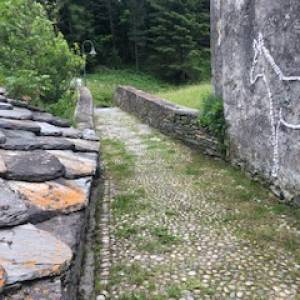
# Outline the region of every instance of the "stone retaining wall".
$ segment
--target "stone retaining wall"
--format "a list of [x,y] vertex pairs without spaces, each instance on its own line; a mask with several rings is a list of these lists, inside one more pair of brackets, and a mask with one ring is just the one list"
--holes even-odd
[[194,147],[211,156],[222,157],[219,145],[216,139],[209,135],[205,129],[199,126],[198,119],[199,111],[179,106],[129,86],[119,86],[114,95],[114,103],[123,110],[133,114],[139,118],[144,122],[166,134],[180,140],[189,145]]
[[[99,174],[99,143],[91,122],[92,116],[85,114],[86,122],[81,130],[70,127],[67,121],[32,107],[23,102],[10,99],[5,95],[5,90],[0,87],[0,271],[0,299],[7,300],[39,299],[72,300],[77,300],[86,235],[89,224],[91,206],[93,207],[96,201],[95,184]],[[88,98],[92,108],[92,97]]]

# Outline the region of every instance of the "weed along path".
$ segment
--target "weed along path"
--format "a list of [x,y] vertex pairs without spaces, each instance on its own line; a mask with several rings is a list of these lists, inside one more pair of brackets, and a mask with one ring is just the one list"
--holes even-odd
[[[138,121],[133,117],[116,108],[96,109],[97,129],[102,139],[102,150],[106,172],[106,194],[104,204],[110,202],[110,263],[104,265],[111,267],[96,275],[96,288],[99,295],[104,290],[108,292],[110,299],[134,300],[191,299],[299,299],[300,277],[300,240],[299,231],[300,215],[299,210],[292,209],[278,203],[266,189],[248,179],[225,163],[213,160],[195,153],[187,147],[168,138]],[[102,246],[98,250],[100,256]]]

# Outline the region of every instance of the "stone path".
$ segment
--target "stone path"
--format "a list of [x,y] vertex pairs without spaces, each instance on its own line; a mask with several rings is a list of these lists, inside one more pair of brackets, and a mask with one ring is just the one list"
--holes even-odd
[[[134,118],[116,108],[96,110],[97,129],[101,137],[106,170],[106,190],[104,203],[110,202],[110,214],[102,216],[104,226],[110,220],[109,228],[103,227],[103,241],[102,246],[109,245],[110,251],[103,251],[102,256],[100,275],[96,284],[100,300],[108,293],[112,299],[152,300],[171,299],[299,299],[300,282],[299,247],[299,225],[291,210],[277,204],[268,191],[248,179],[222,162],[214,161],[195,153],[185,146],[166,137],[142,124]],[[110,238],[109,242],[104,238],[109,234]]]

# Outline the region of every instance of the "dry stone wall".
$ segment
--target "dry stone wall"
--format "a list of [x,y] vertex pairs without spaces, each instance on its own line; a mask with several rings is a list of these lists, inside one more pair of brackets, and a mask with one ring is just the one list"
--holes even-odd
[[300,52],[299,48],[300,40],[300,2],[296,0],[283,1],[265,0],[261,1],[243,0],[211,0],[212,47],[213,57],[213,80],[216,94],[223,96],[225,109],[225,117],[229,127],[228,132],[230,140],[230,158],[234,163],[242,166],[254,175],[262,178],[270,184],[274,192],[283,199],[300,204],[300,121]]
[[91,196],[94,181],[99,173],[99,143],[92,128],[87,123],[83,131],[70,127],[68,122],[32,107],[25,103],[9,99],[5,95],[5,90],[0,87],[0,299],[9,300],[38,299],[58,299],[75,300],[77,297],[83,253],[83,247],[90,204],[95,200]]
[[222,156],[219,145],[216,139],[210,135],[209,135],[207,131],[199,125],[198,119],[199,111],[179,106],[129,86],[121,86],[117,88],[114,97],[115,104],[125,111],[133,114],[149,125],[159,130],[165,134],[181,140],[185,143],[199,149],[206,154],[213,156],[220,157]]

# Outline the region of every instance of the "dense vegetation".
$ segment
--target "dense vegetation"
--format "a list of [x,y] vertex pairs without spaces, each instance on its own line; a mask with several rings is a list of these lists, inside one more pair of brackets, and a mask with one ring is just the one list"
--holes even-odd
[[74,54],[69,48],[68,44],[60,33],[55,31],[52,23],[48,18],[43,6],[35,2],[26,0],[9,0],[0,2],[0,84],[4,84],[12,97],[23,97],[24,100],[31,101],[45,100],[50,103],[57,102],[64,98],[71,99],[70,90],[70,82],[79,71],[82,65],[82,58]]
[[[71,45],[75,42],[80,43],[87,39],[94,40],[98,55],[89,66],[104,65],[111,67],[118,67],[122,65],[135,65],[137,70],[145,70],[153,72],[160,77],[176,83],[201,80],[209,78],[210,63],[209,58],[209,0],[95,0],[48,0],[48,11],[50,16],[56,19],[57,26],[64,34]],[[56,2],[57,5],[55,9],[50,5]]]

